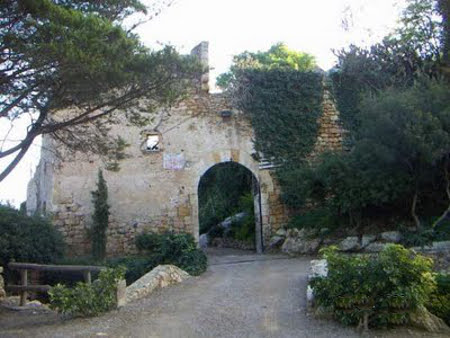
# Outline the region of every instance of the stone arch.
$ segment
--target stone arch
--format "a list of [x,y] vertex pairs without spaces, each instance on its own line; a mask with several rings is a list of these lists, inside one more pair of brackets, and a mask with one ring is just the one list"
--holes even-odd
[[261,254],[264,250],[264,244],[268,242],[271,232],[270,217],[269,219],[270,211],[269,196],[270,192],[274,190],[274,186],[271,175],[266,171],[264,172],[259,169],[259,163],[252,158],[251,155],[239,149],[225,149],[218,151],[213,151],[202,155],[196,164],[193,169],[195,172],[194,179],[191,189],[190,201],[192,214],[191,222],[192,226],[192,231],[197,241],[199,236],[198,192],[198,188],[201,179],[206,172],[216,165],[221,163],[234,162],[241,165],[250,171],[256,180],[258,185],[258,191],[254,193],[256,228],[256,251]]

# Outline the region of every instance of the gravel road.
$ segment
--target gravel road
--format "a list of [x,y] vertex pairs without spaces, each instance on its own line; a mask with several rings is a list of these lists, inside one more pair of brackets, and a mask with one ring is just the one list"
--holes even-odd
[[[93,337],[98,336],[123,337],[251,337],[361,337],[359,333],[353,329],[344,327],[331,321],[314,319],[306,313],[305,289],[310,258],[288,258],[283,256],[267,255],[262,256],[234,251],[209,251],[210,265],[207,272],[199,277],[194,277],[180,284],[159,290],[146,298],[97,318],[62,321],[53,313],[0,312],[0,337]],[[377,337],[433,337],[432,335],[406,329],[373,332],[364,336]]]

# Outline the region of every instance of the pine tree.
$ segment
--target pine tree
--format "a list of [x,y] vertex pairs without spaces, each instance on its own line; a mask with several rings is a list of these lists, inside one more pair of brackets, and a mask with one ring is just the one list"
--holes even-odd
[[110,212],[109,211],[110,206],[107,204],[108,194],[107,184],[103,176],[102,170],[98,170],[98,175],[97,190],[91,192],[92,196],[92,201],[94,204],[94,212],[92,217],[93,221],[91,236],[92,244],[92,256],[96,259],[101,260],[105,258],[106,250],[106,232],[108,225]]

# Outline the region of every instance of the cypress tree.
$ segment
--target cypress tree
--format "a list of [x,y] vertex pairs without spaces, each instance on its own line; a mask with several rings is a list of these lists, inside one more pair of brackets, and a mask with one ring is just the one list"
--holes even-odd
[[91,235],[92,245],[92,256],[96,259],[101,260],[105,258],[106,250],[106,232],[108,225],[110,212],[109,211],[110,207],[107,202],[108,196],[108,191],[106,182],[103,176],[103,172],[99,169],[98,174],[97,190],[91,192],[92,196],[92,201],[94,205],[94,212],[92,218],[93,222]]

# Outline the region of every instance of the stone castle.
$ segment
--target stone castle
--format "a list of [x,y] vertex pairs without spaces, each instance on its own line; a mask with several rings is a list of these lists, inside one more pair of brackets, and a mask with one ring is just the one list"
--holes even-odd
[[[204,73],[197,81],[198,85],[194,93],[169,112],[170,118],[159,121],[157,125],[150,125],[145,128],[125,126],[114,126],[112,131],[121,136],[130,146],[126,149],[127,158],[121,161],[119,172],[104,171],[109,191],[109,203],[111,207],[110,223],[107,232],[107,255],[127,254],[135,252],[134,237],[141,232],[150,230],[160,232],[168,230],[191,233],[197,240],[199,236],[198,201],[198,185],[203,174],[217,164],[232,161],[240,164],[250,170],[257,182],[254,190],[256,241],[257,252],[262,252],[272,236],[287,220],[287,211],[280,201],[280,191],[269,165],[257,162],[252,140],[253,131],[247,118],[232,107],[223,94],[209,94],[208,73]],[[53,155],[51,148],[59,145],[47,136],[43,139],[41,159],[34,176],[28,184],[27,203],[28,213],[38,210],[51,213],[54,225],[62,232],[69,247],[69,253],[73,255],[84,255],[90,253],[90,242],[88,234],[91,223],[92,208],[91,191],[95,190],[98,168],[104,168],[104,163],[98,159],[83,155],[61,159]],[[319,120],[320,128],[315,148],[316,152],[341,146],[342,131],[338,123],[338,114],[329,92],[324,90],[323,113]],[[192,54],[198,57],[207,70],[208,62],[208,42],[203,42],[192,50]]]

